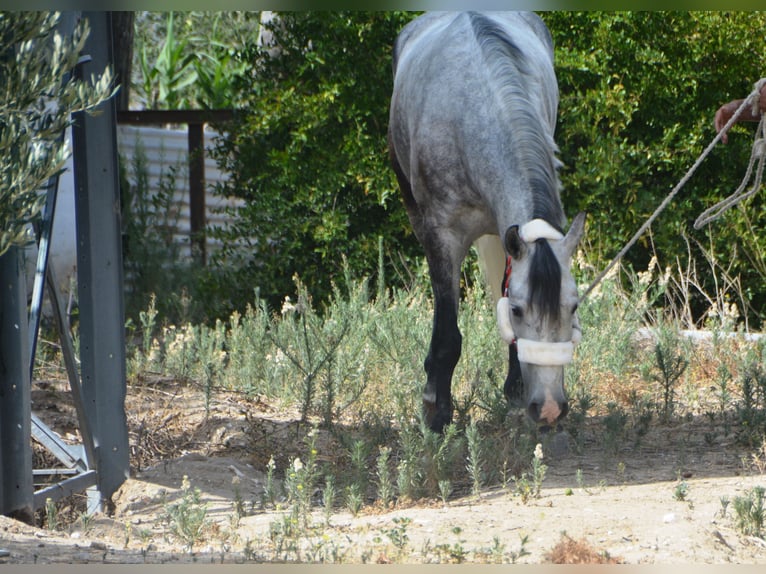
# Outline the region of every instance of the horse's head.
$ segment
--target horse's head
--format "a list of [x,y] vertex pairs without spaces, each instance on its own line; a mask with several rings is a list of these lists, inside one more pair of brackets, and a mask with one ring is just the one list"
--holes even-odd
[[543,220],[534,220],[521,227],[513,226],[508,229],[504,238],[505,247],[512,260],[512,270],[507,280],[507,291],[498,304],[498,323],[501,334],[506,341],[517,346],[528,416],[536,423],[552,425],[567,415],[568,405],[564,384],[564,366],[572,360],[573,350],[580,337],[580,328],[576,313],[579,297],[570,269],[572,256],[583,234],[585,214],[581,212],[574,220],[567,234],[563,235]]

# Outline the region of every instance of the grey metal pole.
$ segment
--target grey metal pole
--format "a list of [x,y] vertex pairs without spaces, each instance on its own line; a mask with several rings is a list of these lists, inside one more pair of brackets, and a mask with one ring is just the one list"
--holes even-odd
[[34,518],[34,490],[32,464],[31,429],[31,395],[29,365],[29,349],[25,270],[20,247],[13,247],[0,258],[0,505],[0,513],[31,523]]
[[[111,99],[100,106],[98,115],[76,114],[72,131],[76,201],[78,292],[80,311],[80,345],[82,394],[93,438],[97,485],[103,501],[107,501],[129,475],[129,446],[125,408],[126,378],[122,256],[115,100]],[[77,67],[77,75],[85,81],[100,76],[112,60],[110,12],[83,12],[82,16],[89,20],[91,32],[85,46],[85,52],[92,60]]]

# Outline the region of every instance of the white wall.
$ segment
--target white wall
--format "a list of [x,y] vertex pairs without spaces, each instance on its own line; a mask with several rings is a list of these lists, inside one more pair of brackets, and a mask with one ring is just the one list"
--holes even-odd
[[[118,126],[117,135],[119,153],[126,163],[129,180],[133,181],[132,159],[138,145],[142,146],[146,156],[150,190],[158,190],[161,175],[173,165],[177,166],[175,185],[174,203],[179,209],[174,239],[181,247],[181,257],[190,257],[190,228],[188,168],[187,153],[188,142],[186,129],[166,129],[150,127]],[[68,297],[69,287],[76,279],[76,242],[75,227],[73,166],[71,157],[67,162],[66,170],[60,178],[48,265],[53,266],[64,297]],[[226,205],[233,205],[238,202],[214,196],[210,191],[213,183],[226,180],[227,175],[219,170],[214,160],[206,154],[205,163],[206,195],[206,217],[209,226],[225,226],[228,220],[217,210]],[[31,246],[25,251],[26,259],[28,292],[31,297],[37,253],[36,246]],[[205,130],[205,149],[212,147],[216,133],[211,130]],[[217,248],[217,243],[208,237],[207,246],[209,255]]]

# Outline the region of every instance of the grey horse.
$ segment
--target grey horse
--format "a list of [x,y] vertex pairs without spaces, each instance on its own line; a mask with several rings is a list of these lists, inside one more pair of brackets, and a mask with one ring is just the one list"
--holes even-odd
[[565,234],[566,219],[559,194],[557,147],[553,139],[558,105],[558,88],[553,65],[553,42],[544,22],[534,13],[428,13],[410,22],[399,34],[393,49],[394,86],[390,106],[389,151],[412,227],[426,254],[434,298],[433,331],[425,365],[427,379],[422,399],[429,428],[440,433],[452,420],[451,379],[461,352],[462,338],[458,325],[460,267],[472,244],[476,243],[485,273],[497,303],[497,318],[501,336],[509,344],[509,370],[503,391],[510,401],[522,401],[530,418],[542,426],[555,426],[569,411],[564,384],[564,365],[570,362],[580,331],[576,313],[579,296],[570,269],[572,256],[583,234],[585,214],[578,214]]

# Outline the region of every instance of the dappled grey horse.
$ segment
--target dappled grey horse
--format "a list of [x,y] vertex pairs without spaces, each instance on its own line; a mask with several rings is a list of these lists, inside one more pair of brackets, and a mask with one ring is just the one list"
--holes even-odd
[[533,13],[427,13],[408,24],[397,38],[393,52],[394,86],[390,107],[389,144],[391,158],[413,229],[425,251],[434,295],[433,332],[425,364],[427,380],[423,396],[426,419],[431,429],[440,432],[452,419],[451,379],[461,351],[462,339],[457,323],[461,263],[475,241],[497,304],[497,322],[502,337],[509,345],[509,370],[503,391],[511,402],[523,398],[530,419],[544,426],[554,426],[568,411],[563,368],[570,361],[580,333],[576,315],[578,294],[570,269],[572,255],[582,235],[585,216],[579,213],[565,235],[566,220],[559,196],[557,148],[553,140],[558,104],[558,89],[553,66],[553,41],[543,21]]

